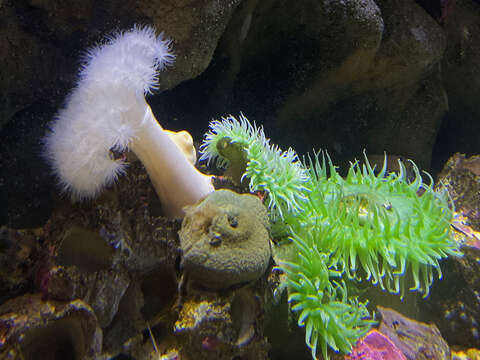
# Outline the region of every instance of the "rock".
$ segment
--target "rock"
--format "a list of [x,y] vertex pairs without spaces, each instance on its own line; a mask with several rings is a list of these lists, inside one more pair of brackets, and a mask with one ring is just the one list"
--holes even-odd
[[271,254],[269,235],[269,221],[267,211],[258,197],[248,194],[238,194],[228,190],[216,190],[196,205],[186,207],[186,214],[179,233],[181,248],[183,253],[181,265],[189,279],[206,288],[213,289],[227,288],[233,285],[254,281],[264,274],[270,262]]
[[174,40],[173,50],[176,55],[176,60],[174,68],[168,71],[162,79],[161,89],[170,89],[182,82],[196,77],[206,69],[210,62],[217,44],[227,25],[233,12],[241,0],[223,1],[205,1],[199,2],[192,0],[182,0],[171,3],[159,0],[154,1],[140,0],[131,3],[141,15],[150,19],[159,31],[164,31],[166,35]]
[[[427,75],[442,58],[446,45],[446,40],[440,26],[424,12],[413,0],[403,4],[386,1],[379,1],[379,5],[385,25],[384,37],[375,61],[375,69],[371,69],[377,74],[375,84],[382,88],[396,86],[403,86],[416,83]],[[389,74],[384,78],[380,78],[380,73],[384,73],[388,70]]]
[[436,284],[432,287],[431,296],[422,305],[425,318],[435,322],[450,345],[454,346],[469,347],[473,346],[480,347],[480,264],[478,260],[480,256],[480,156],[474,156],[467,158],[462,154],[457,153],[449,159],[439,176],[437,188],[447,190],[454,204],[455,211],[452,223],[453,234],[464,256],[449,259],[442,267],[444,273],[448,272],[445,280]]
[[[109,325],[105,332],[103,345],[104,353],[107,353],[112,358],[126,350],[125,343],[129,343],[129,339],[136,339],[141,332],[146,329],[146,321],[151,322],[141,311],[145,304],[145,298],[141,288],[140,280],[132,281],[121,300],[118,309],[118,314]],[[138,358],[143,360],[143,357]]]
[[437,183],[437,187],[445,189],[448,191],[454,203],[456,211],[464,213],[472,227],[480,232],[480,155],[472,156],[468,158],[463,154],[456,153],[448,160],[438,178]]
[[19,230],[12,229],[2,226],[0,229],[0,304],[11,298],[21,295],[27,291],[32,290],[33,286],[32,280],[35,275],[35,265],[39,256],[40,248],[39,244],[43,241],[43,229]]
[[258,298],[250,288],[242,288],[223,295],[209,295],[191,296],[184,302],[174,326],[174,332],[176,336],[179,352],[182,359],[214,359],[225,360],[240,357],[244,359],[255,360],[268,359],[269,346],[266,339],[263,335],[263,319],[262,312]]
[[115,253],[114,248],[100,236],[98,232],[86,224],[82,224],[73,219],[80,219],[77,209],[73,208],[70,214],[63,212],[62,216],[67,217],[61,220],[55,214],[49,225],[52,231],[47,237],[48,244],[55,249],[51,257],[39,261],[40,266],[47,269],[40,271],[38,283],[45,299],[67,300],[74,299],[81,299],[90,305],[95,312],[101,327],[105,327],[110,324],[117,311],[119,303],[130,282],[130,275],[123,269],[114,265],[114,260],[119,261],[123,257],[121,252]]
[[468,349],[464,351],[457,351],[453,352],[452,356],[452,360],[480,360],[480,351],[479,349],[475,349],[471,348],[473,349]]
[[[329,149],[335,158],[342,159],[359,155],[365,147],[369,153],[392,153],[403,154],[413,159],[422,167],[429,168],[433,145],[440,119],[447,108],[445,96],[436,66],[441,59],[445,46],[445,38],[439,26],[413,1],[398,3],[379,1],[377,5],[366,2],[345,2],[336,7],[337,14],[345,14],[329,26],[319,27],[315,37],[318,41],[313,45],[321,60],[305,69],[310,69],[310,75],[303,74],[304,81],[301,92],[287,98],[281,108],[276,126],[285,126],[295,132],[300,131],[310,147]],[[347,47],[343,44],[356,44]],[[351,24],[359,24],[357,28]]]
[[399,313],[391,309],[378,306],[376,307],[381,317],[381,322],[378,330],[384,335],[388,337],[405,356],[409,360],[451,359],[451,354],[449,346],[443,338],[438,329],[434,324],[430,325],[406,318]]
[[102,339],[102,332],[97,323],[95,315],[90,307],[80,299],[69,302],[49,301],[43,301],[40,294],[29,294],[8,301],[0,306],[0,358],[40,359],[73,358],[77,359],[94,358],[101,353]]
[[445,19],[443,27],[446,35],[447,43],[445,54],[442,60],[442,76],[445,89],[447,93],[449,110],[442,122],[439,137],[437,141],[437,153],[438,161],[437,166],[439,170],[451,155],[456,152],[466,153],[471,156],[479,153],[478,136],[480,132],[480,108],[478,104],[478,94],[480,94],[480,3],[475,0],[455,0],[455,6]]
[[[64,74],[71,70],[67,63],[63,49],[59,49],[55,39],[48,38],[48,30],[43,28],[41,22],[38,17],[42,15],[40,11],[25,4],[4,2],[0,8],[0,15],[2,19],[2,25],[0,29],[0,52],[9,56],[1,56],[0,65],[2,69],[2,76],[0,76],[0,90],[3,95],[0,101],[0,129],[12,118],[15,113],[36,103],[41,99],[46,103],[54,94],[55,88],[65,86]],[[70,75],[67,79],[73,79]],[[69,4],[64,8],[68,9]],[[50,64],[55,64],[54,68]]]
[[390,339],[377,330],[373,329],[368,332],[362,339],[360,339],[354,347],[350,355],[345,356],[345,360],[359,360],[363,359],[378,360],[406,360],[406,359],[402,352],[392,343]]
[[[433,19],[413,0],[399,2],[363,0],[359,1],[250,1],[242,3],[228,26],[210,67],[197,79],[155,99],[158,109],[174,118],[181,118],[195,128],[199,118],[210,118],[241,111],[248,117],[264,125],[273,139],[283,148],[291,146],[301,154],[316,149],[328,149],[336,163],[347,162],[365,149],[370,153],[383,153],[402,154],[412,159],[422,168],[429,169],[433,148],[442,117],[448,109],[448,101],[442,82],[440,63],[446,46],[446,38],[441,26]],[[193,103],[188,95],[193,92],[197,94]]]
[[174,50],[177,56],[176,64],[161,81],[160,87],[164,89],[171,88],[186,80],[196,77],[208,66],[218,41],[226,26],[239,0],[219,2],[213,1],[195,2],[191,0],[178,1],[173,4],[161,1],[132,1],[122,2],[111,0],[99,3],[89,0],[79,5],[75,1],[43,0],[32,0],[20,3],[16,2],[5,2],[0,9],[5,26],[0,29],[0,50],[10,56],[2,56],[1,66],[5,71],[0,79],[0,90],[5,95],[0,103],[1,127],[4,121],[8,121],[14,113],[38,101],[47,101],[49,97],[57,97],[55,88],[71,87],[76,74],[74,66],[78,65],[79,54],[84,48],[95,44],[112,32],[130,28],[134,22],[141,24],[152,24],[175,41]]
[[[173,302],[176,290],[175,281],[175,263],[179,253],[177,232],[180,227],[180,222],[150,215],[161,207],[146,173],[140,163],[134,161],[130,166],[128,175],[118,181],[115,191],[107,191],[96,201],[88,204],[80,203],[60,202],[48,224],[44,228],[43,251],[36,261],[36,284],[45,299],[62,300],[82,299],[92,307],[98,319],[99,326],[104,329],[109,326],[117,315],[120,304],[128,288],[134,288],[132,281],[138,282],[138,287],[145,278],[160,270],[164,277],[159,279],[161,286],[155,289],[168,298],[163,302]],[[131,310],[131,312],[139,311],[144,304],[136,303],[140,308]],[[174,288],[174,291],[165,291],[166,287]],[[143,290],[151,292],[149,288]]]

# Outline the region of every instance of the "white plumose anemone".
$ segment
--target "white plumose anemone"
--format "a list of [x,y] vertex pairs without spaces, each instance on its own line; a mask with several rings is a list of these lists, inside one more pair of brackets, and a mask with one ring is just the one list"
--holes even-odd
[[64,190],[72,193],[74,198],[90,198],[95,196],[125,171],[125,164],[121,159],[112,159],[111,150],[120,150],[131,149],[143,163],[161,200],[166,215],[174,217],[183,217],[183,206],[193,204],[214,190],[211,181],[211,177],[201,173],[195,168],[176,143],[181,139],[191,143],[191,137],[175,137],[163,130],[155,118],[144,96],[157,88],[159,71],[174,62],[175,57],[170,51],[171,41],[163,39],[163,35],[156,37],[154,27],[135,27],[131,30],[108,38],[106,42],[88,51],[85,64],[81,69],[79,81],[67,99],[65,107],[59,111],[45,139],[46,154]]

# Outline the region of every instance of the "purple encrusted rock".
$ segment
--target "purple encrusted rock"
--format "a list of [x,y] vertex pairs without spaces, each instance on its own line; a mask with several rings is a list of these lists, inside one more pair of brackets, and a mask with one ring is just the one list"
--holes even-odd
[[358,341],[351,354],[345,357],[345,360],[361,360],[365,359],[376,360],[406,360],[406,358],[403,354],[393,343],[388,337],[374,329],[365,334],[367,335]]

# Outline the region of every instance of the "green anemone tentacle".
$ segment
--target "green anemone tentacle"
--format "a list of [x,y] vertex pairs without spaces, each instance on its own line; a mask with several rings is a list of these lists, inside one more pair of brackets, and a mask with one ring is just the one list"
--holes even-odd
[[[306,170],[293,149],[283,151],[275,145],[271,145],[265,135],[262,128],[250,123],[246,117],[241,114],[238,120],[232,116],[212,121],[209,126],[210,128],[200,149],[202,154],[199,160],[206,160],[207,162],[216,161],[218,166],[225,166],[236,159],[228,158],[226,151],[230,145],[242,150],[247,160],[242,178],[248,178],[251,192],[266,191],[268,205],[274,214],[283,217],[286,212],[298,212],[305,199],[306,188],[304,185],[308,178]],[[238,151],[231,151],[228,153],[238,153]]]
[[360,267],[365,274],[364,278],[389,291],[403,294],[404,288],[400,288],[398,278],[410,271],[413,278],[412,290],[416,290],[427,296],[433,280],[433,269],[437,269],[440,277],[439,260],[446,257],[459,255],[456,245],[450,237],[450,221],[452,217],[452,211],[446,194],[434,191],[432,182],[428,185],[423,183],[418,169],[412,161],[415,179],[410,183],[405,180],[405,166],[400,162],[401,174],[385,173],[386,162],[377,175],[365,155],[365,164],[361,167],[357,161],[351,165],[346,178],[341,177],[329,158],[327,166],[317,155],[310,163],[311,175],[308,185],[309,191],[309,203],[324,203],[328,206],[310,206],[307,211],[303,211],[301,223],[309,223],[314,219],[316,243],[323,251],[331,252],[341,268],[349,278],[363,277],[358,273]]
[[[371,166],[365,154],[362,166],[358,161],[351,164],[346,177],[341,177],[327,153],[316,153],[302,164],[293,150],[282,151],[267,139],[262,128],[252,124],[241,114],[238,120],[232,116],[213,121],[201,147],[201,160],[214,161],[223,166],[230,162],[241,162],[242,178],[248,179],[251,192],[264,190],[276,232],[288,238],[294,250],[292,258],[278,265],[286,273],[291,309],[298,314],[298,324],[305,328],[307,345],[315,358],[318,347],[327,360],[327,347],[349,354],[356,340],[365,334],[371,324],[365,303],[348,294],[346,281],[367,280],[391,292],[403,295],[406,288],[428,295],[436,271],[441,278],[440,259],[461,255],[451,237],[450,228],[452,209],[446,192],[435,192],[431,175],[424,173],[431,183],[425,184],[416,165],[412,162],[413,180],[409,181],[405,165],[399,161],[399,173],[388,173],[386,157],[381,169],[377,170]],[[411,273],[412,284],[405,284],[406,273]]]

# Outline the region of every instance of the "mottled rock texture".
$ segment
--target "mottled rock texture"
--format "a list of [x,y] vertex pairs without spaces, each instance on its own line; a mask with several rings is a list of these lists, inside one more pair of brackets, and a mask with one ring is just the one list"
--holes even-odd
[[69,302],[47,301],[42,300],[40,294],[27,294],[8,301],[0,306],[0,326],[2,338],[0,349],[0,357],[5,359],[9,358],[16,359],[34,359],[76,358],[89,359],[99,357],[102,347],[102,332],[98,325],[95,315],[90,307],[80,299]]
[[219,296],[193,296],[187,299],[183,305],[174,326],[174,332],[177,339],[180,358],[187,360],[207,360],[211,359],[226,360],[237,358],[248,360],[265,360],[271,358],[268,352],[270,345],[263,333],[264,326],[263,307],[260,294],[249,288],[242,288]]
[[453,228],[456,242],[458,242],[463,253],[463,257],[448,259],[442,266],[444,273],[449,272],[444,280],[435,284],[432,288],[431,296],[422,304],[421,314],[435,322],[449,344],[464,347],[480,347],[480,214],[480,156],[465,157],[463,154],[457,153],[449,159],[439,177],[439,186],[447,189],[454,204],[456,212]]

